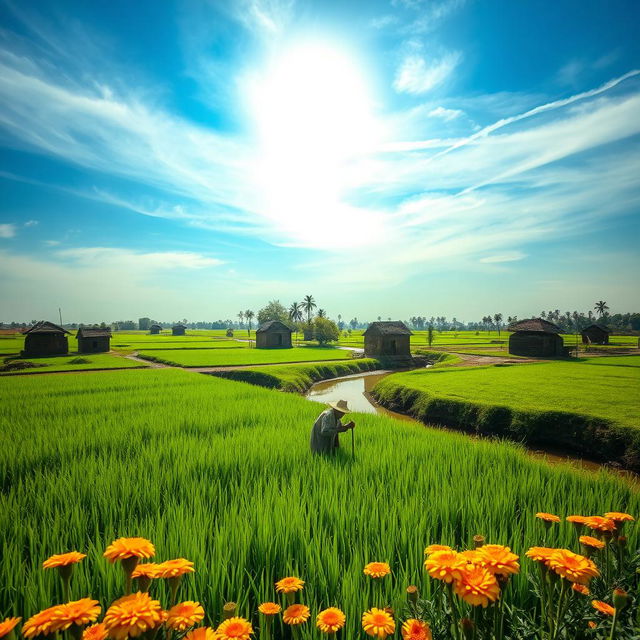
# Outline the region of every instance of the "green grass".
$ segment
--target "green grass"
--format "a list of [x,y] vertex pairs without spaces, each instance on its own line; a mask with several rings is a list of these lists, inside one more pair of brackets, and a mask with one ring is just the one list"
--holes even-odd
[[306,346],[287,349],[222,349],[192,350],[140,351],[139,356],[146,359],[186,367],[225,366],[319,361],[326,360],[343,360],[352,358],[351,352],[333,347],[312,347]]
[[[36,363],[38,367],[14,371],[0,372],[0,375],[24,375],[32,373],[48,373],[66,371],[123,368],[141,368],[146,366],[142,363],[109,354],[70,354],[63,356],[40,358],[18,358],[19,361]],[[86,360],[87,362],[72,363],[76,359]]]
[[[0,615],[28,615],[60,598],[57,573],[39,568],[48,555],[74,549],[88,553],[72,581],[72,596],[100,595],[103,607],[122,592],[122,572],[101,558],[105,546],[117,536],[147,536],[156,544],[158,560],[182,556],[195,562],[196,574],[185,579],[180,598],[199,600],[217,623],[222,602],[233,600],[239,604],[239,613],[256,621],[256,604],[274,598],[273,581],[286,575],[298,575],[306,581],[304,600],[314,612],[331,604],[345,609],[350,633],[344,637],[359,637],[360,613],[371,604],[362,565],[372,560],[390,561],[393,573],[382,585],[384,601],[401,611],[406,585],[415,583],[428,599],[434,587],[422,568],[424,545],[434,542],[468,546],[474,533],[483,533],[489,541],[509,545],[519,554],[542,542],[543,530],[534,512],[598,514],[611,509],[640,514],[640,495],[620,478],[603,472],[597,475],[535,461],[514,445],[498,444],[371,415],[356,415],[356,462],[344,452],[333,460],[310,456],[308,436],[319,407],[300,397],[180,370],[145,370],[0,380]],[[529,604],[527,575],[536,568],[523,556],[522,571],[510,587],[515,604]],[[562,522],[552,542],[579,551],[573,527]],[[629,527],[629,547],[636,548],[637,528]],[[305,625],[304,640],[316,637],[313,625]],[[156,585],[156,592],[166,605],[167,597]]]

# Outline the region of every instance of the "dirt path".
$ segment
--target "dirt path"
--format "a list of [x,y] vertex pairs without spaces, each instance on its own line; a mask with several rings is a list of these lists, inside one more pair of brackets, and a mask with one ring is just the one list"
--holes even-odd
[[522,358],[512,358],[501,356],[485,356],[461,353],[459,352],[450,352],[460,357],[462,361],[460,362],[448,365],[448,367],[464,367],[488,365],[503,364],[522,364],[539,362],[542,360]]
[[155,369],[164,368],[176,368],[169,365],[162,363],[154,362],[141,358],[137,357],[137,352],[124,356],[127,359],[137,362],[145,364],[149,368]]

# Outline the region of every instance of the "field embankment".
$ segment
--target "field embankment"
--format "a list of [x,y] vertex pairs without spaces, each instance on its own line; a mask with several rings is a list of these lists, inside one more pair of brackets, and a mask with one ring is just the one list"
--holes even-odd
[[566,362],[551,362],[530,365],[445,369],[399,373],[383,379],[371,393],[381,405],[408,414],[423,422],[440,424],[465,430],[563,450],[600,460],[616,462],[631,470],[640,471],[640,356],[597,358]]

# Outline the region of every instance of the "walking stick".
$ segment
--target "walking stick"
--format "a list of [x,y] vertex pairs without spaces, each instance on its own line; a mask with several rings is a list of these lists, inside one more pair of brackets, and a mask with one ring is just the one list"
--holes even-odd
[[351,431],[352,451],[352,457],[354,461],[355,459],[355,443],[354,430],[352,427]]

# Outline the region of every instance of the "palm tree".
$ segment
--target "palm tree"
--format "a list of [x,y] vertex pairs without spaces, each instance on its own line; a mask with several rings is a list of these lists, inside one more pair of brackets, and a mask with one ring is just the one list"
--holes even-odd
[[311,323],[311,316],[313,311],[317,306],[314,299],[312,295],[305,296],[302,304],[302,308],[307,314],[307,321],[310,326]]
[[342,318],[341,314],[338,314],[338,326],[341,331],[343,327],[342,322]]
[[289,309],[289,316],[290,320],[294,323],[295,328],[296,340],[296,344],[298,344],[298,324],[302,319],[302,307],[303,307],[302,303],[293,302]]
[[239,327],[240,329],[244,319],[244,313],[245,312],[241,311],[237,314],[237,316],[239,319]]
[[317,313],[317,316],[323,318],[327,317],[326,316],[326,311],[323,309],[319,309]]
[[244,312],[244,316],[248,322],[248,335],[250,338],[251,326],[251,321],[255,314],[252,310],[247,310]]
[[498,333],[498,337],[500,337],[500,324],[503,318],[503,314],[501,313],[497,313],[495,314],[494,314],[493,318],[497,327]]
[[599,316],[602,318],[605,314],[605,312],[610,309],[605,301],[599,301],[595,303],[594,308]]

